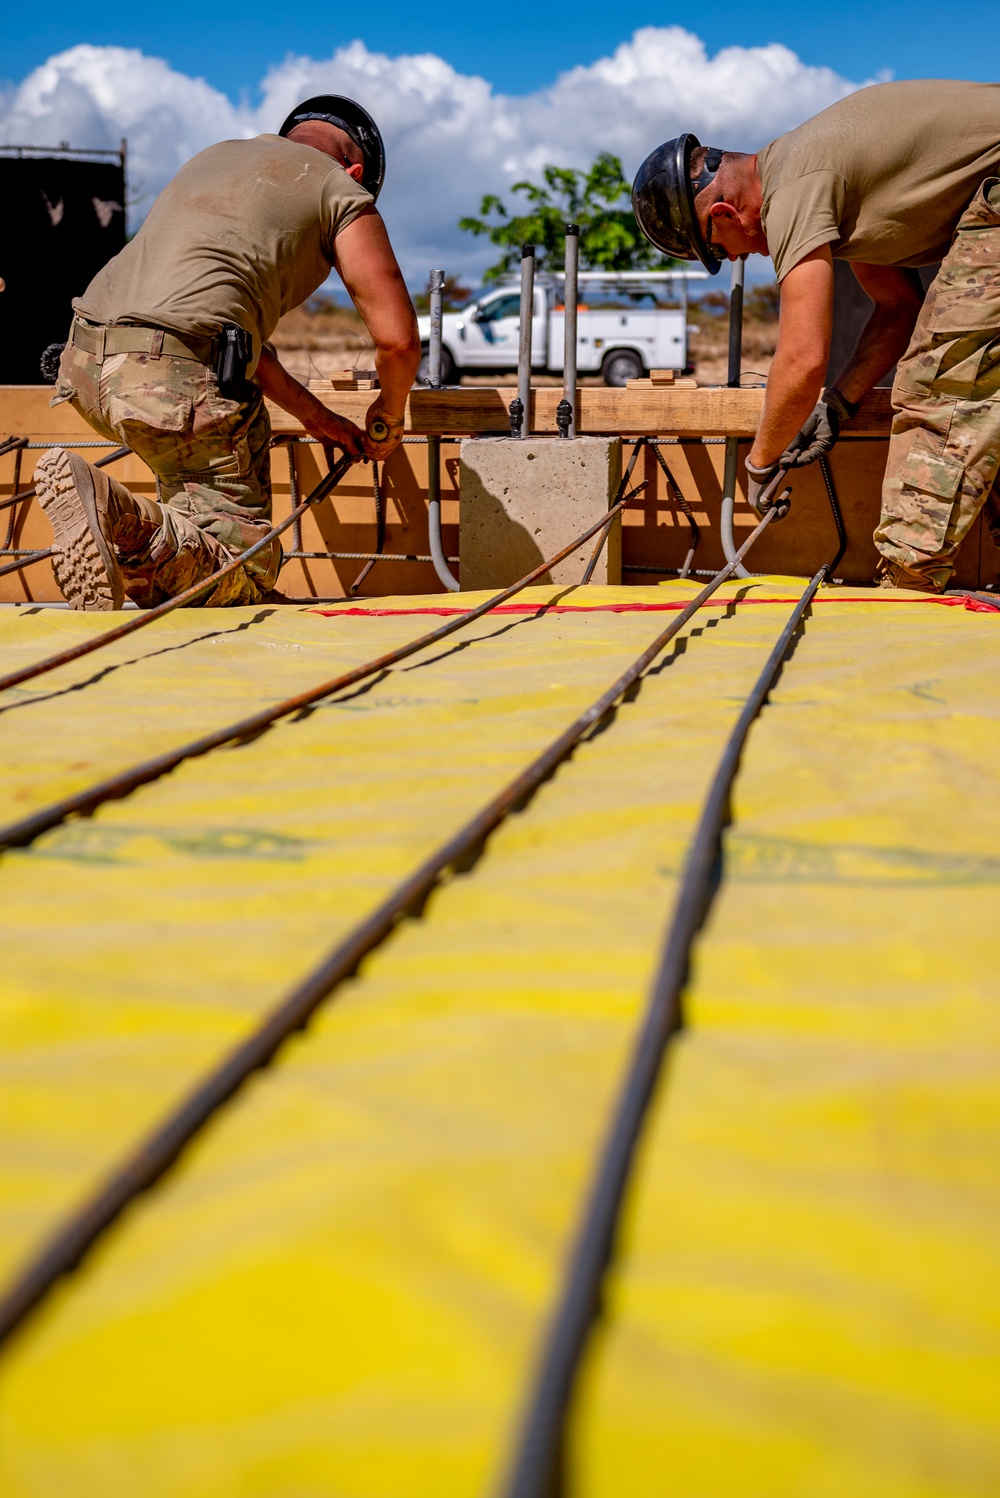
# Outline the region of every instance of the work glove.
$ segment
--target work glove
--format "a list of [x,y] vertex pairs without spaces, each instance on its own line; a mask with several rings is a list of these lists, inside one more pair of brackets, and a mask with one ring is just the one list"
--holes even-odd
[[790,508],[789,499],[790,490],[783,489],[784,472],[783,459],[766,466],[758,468],[747,459],[745,464],[748,477],[748,502],[761,518],[775,505],[777,511],[775,521],[785,518]]
[[859,409],[858,404],[848,401],[836,388],[826,391],[803,426],[783,454],[780,461],[784,467],[805,467],[831,451],[839,437],[842,424],[853,418]]
[[379,397],[373,402],[366,415],[365,455],[375,461],[383,461],[392,453],[402,440],[405,424],[405,413],[393,414],[386,411]]

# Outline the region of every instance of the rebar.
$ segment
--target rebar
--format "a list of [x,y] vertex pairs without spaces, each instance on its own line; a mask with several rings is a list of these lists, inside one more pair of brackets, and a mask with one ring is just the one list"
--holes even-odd
[[[613,1253],[621,1209],[643,1125],[668,1046],[681,1026],[681,998],[687,983],[693,944],[709,912],[717,885],[722,833],[730,817],[730,796],[747,736],[779,675],[795,633],[829,568],[827,563],[806,585],[745,703],[725,747],[699,819],[662,958],[584,1212],[559,1305],[548,1332],[508,1478],[501,1489],[503,1498],[551,1498],[561,1466],[566,1418],[579,1364],[600,1304],[602,1282]],[[730,575],[736,572],[735,558],[726,565]],[[763,524],[774,514],[766,511]],[[743,556],[749,542],[736,555]]]
[[372,462],[373,487],[376,527],[376,553],[367,559],[363,568],[349,588],[349,596],[356,596],[361,585],[383,554],[385,539],[385,517],[377,462]]
[[684,578],[689,575],[696,551],[700,541],[700,530],[690,505],[684,496],[678,484],[661,453],[657,444],[653,448],[656,460],[664,475],[668,491],[689,523],[691,544],[679,575]]
[[[284,559],[323,560],[341,560],[382,561],[433,563],[433,557],[428,554],[406,554],[382,552],[314,551],[286,551]],[[449,563],[458,563],[459,557],[445,557]],[[342,601],[339,594],[336,601]]]
[[[19,491],[23,452],[27,439],[11,439],[0,451],[7,452],[16,444],[12,489],[15,494]],[[15,534],[18,516],[15,509],[11,506],[6,535],[3,546],[0,551],[7,554],[11,549]]]
[[35,563],[54,556],[53,548],[45,550],[34,551],[29,553],[18,553],[24,560],[15,561],[0,567],[0,576],[22,570]]

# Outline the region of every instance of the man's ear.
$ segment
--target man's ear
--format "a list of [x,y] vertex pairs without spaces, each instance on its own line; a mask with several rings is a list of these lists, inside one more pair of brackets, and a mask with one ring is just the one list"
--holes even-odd
[[364,174],[364,166],[359,163],[355,163],[346,168],[347,175],[357,182],[361,184]]
[[724,201],[718,201],[710,206],[707,216],[719,220],[739,221],[739,216],[736,209],[730,204]]

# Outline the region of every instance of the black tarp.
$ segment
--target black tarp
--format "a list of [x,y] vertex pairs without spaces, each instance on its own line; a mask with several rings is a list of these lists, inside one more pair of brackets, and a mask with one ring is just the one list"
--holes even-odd
[[0,274],[7,286],[0,296],[0,384],[43,384],[38,360],[49,343],[65,341],[71,317],[71,299],[83,292],[94,275],[125,243],[125,178],[122,164],[53,157],[0,157],[0,200],[3,204],[3,233],[0,242]]

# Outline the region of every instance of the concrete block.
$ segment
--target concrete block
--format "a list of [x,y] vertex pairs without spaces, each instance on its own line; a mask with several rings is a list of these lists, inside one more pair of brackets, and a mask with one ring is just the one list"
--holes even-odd
[[[622,447],[621,438],[584,437],[573,440],[534,438],[467,439],[461,443],[459,556],[461,587],[466,590],[499,588],[516,581],[599,519],[614,501],[621,479]],[[621,517],[616,518],[592,582],[618,585],[621,580]],[[579,581],[595,541],[589,542],[546,574],[540,581],[561,584]]]

